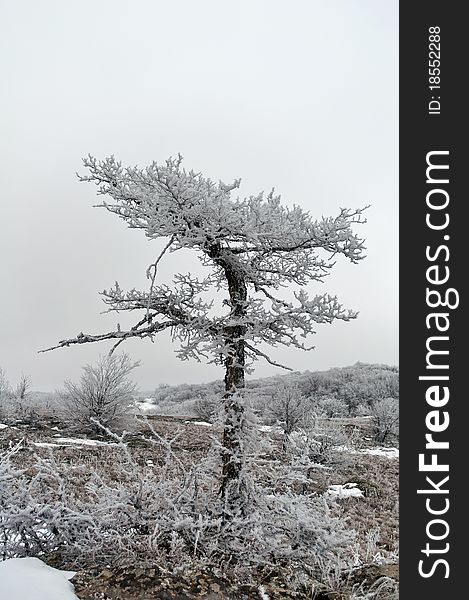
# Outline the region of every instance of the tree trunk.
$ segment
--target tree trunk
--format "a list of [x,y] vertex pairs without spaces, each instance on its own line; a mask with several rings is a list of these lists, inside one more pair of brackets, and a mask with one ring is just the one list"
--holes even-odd
[[[225,358],[225,392],[223,397],[224,419],[224,425],[221,456],[222,460],[222,478],[220,488],[220,493],[225,503],[225,514],[227,518],[239,510],[243,511],[244,501],[246,497],[242,474],[244,455],[243,433],[245,422],[245,411],[239,393],[245,386],[245,341],[246,325],[233,323],[224,327],[223,334],[226,353]],[[237,257],[227,249],[222,249],[218,241],[207,247],[207,253],[224,272],[228,286],[231,310],[229,318],[234,321],[243,319],[246,314],[247,302],[247,286],[242,267],[237,261]]]
[[[242,510],[244,491],[242,476],[242,470],[244,459],[243,437],[245,421],[244,407],[239,393],[245,386],[245,338],[246,328],[243,324],[224,327],[225,346],[228,354],[225,360],[225,380],[224,411],[225,415],[223,437],[221,494],[228,506]],[[247,287],[243,277],[230,265],[225,265],[225,272],[227,279],[230,297],[231,311],[231,319],[242,318],[246,313]]]
[[[224,406],[224,421],[222,459],[222,472],[221,495],[230,503],[238,501],[242,494],[241,485],[241,474],[243,462],[243,446],[242,441],[244,425],[244,409],[239,392],[245,386],[244,371],[244,340],[238,338],[236,342],[230,337],[226,337],[227,346],[233,349],[233,355],[228,356],[225,361],[226,372],[225,377],[225,392],[223,400]],[[234,336],[238,337],[242,328],[234,326],[231,330]]]

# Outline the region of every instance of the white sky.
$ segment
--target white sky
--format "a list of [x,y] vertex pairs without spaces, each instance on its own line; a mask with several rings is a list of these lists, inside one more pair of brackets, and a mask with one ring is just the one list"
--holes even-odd
[[[319,328],[312,353],[280,348],[272,350],[272,357],[299,370],[315,370],[361,362],[398,362],[398,0],[195,1],[111,0],[69,2],[46,0],[5,0],[0,10],[0,175],[1,179],[0,290],[0,362],[13,384],[22,372],[31,376],[35,390],[52,390],[79,375],[81,366],[110,349],[107,344],[91,344],[38,355],[37,351],[80,332],[99,333],[115,329],[116,317],[99,314],[104,308],[97,293],[118,280],[123,288],[146,286],[145,271],[161,247],[147,240],[141,231],[130,231],[117,217],[92,206],[97,202],[94,185],[78,182],[75,173],[82,170],[81,158],[89,153],[101,158],[112,153],[124,163],[144,165],[181,152],[188,167],[225,182],[241,176],[243,196],[275,187],[287,204],[298,204],[317,216],[337,214],[338,208],[372,205],[361,231],[367,240],[368,258],[357,266],[342,261],[319,291],[336,292],[347,307],[361,311],[358,320]],[[200,382],[223,377],[220,367],[178,361],[166,336],[157,343],[136,340],[122,347],[144,363],[134,375],[143,389],[151,389],[159,383]],[[165,272],[189,269],[191,263],[176,254]],[[278,371],[259,361],[254,376],[266,376]]]

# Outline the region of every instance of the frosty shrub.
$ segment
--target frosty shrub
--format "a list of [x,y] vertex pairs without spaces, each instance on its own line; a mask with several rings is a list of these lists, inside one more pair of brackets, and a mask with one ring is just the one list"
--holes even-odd
[[399,586],[398,582],[391,578],[383,576],[377,579],[368,589],[364,589],[364,585],[357,586],[352,592],[349,600],[399,600]]
[[370,411],[373,426],[374,438],[378,443],[384,443],[392,436],[399,436],[399,401],[394,398],[386,398],[376,402],[372,407]]
[[116,445],[103,454],[101,462],[89,467],[78,461],[70,465],[68,461],[60,462],[51,452],[47,458],[35,456],[35,461],[26,471],[14,466],[21,450],[18,446],[0,457],[0,548],[4,558],[19,556],[39,556],[53,552],[59,562],[66,566],[78,561],[80,565],[104,566],[110,562],[134,561],[137,555],[141,564],[156,562],[170,568],[198,563],[227,564],[244,566],[283,565],[308,572],[321,558],[339,552],[346,553],[353,536],[340,519],[332,517],[323,498],[310,494],[296,494],[289,488],[274,492],[270,481],[266,492],[266,471],[260,469],[256,457],[246,450],[247,460],[243,470],[249,489],[249,508],[226,517],[226,503],[221,495],[216,465],[221,461],[218,449],[195,465],[187,468],[184,456],[172,451],[179,434],[170,439],[153,432],[150,440],[161,459],[158,467],[137,462],[125,442],[125,438],[116,438]]
[[270,404],[267,409],[268,415],[279,423],[282,427],[286,436],[298,429],[306,424],[311,412],[311,404],[305,397],[298,386],[294,384],[281,383],[273,396]]
[[221,403],[220,396],[218,395],[213,394],[199,397],[195,400],[194,407],[194,411],[199,418],[203,420],[211,423],[215,421],[218,415]]
[[356,410],[356,416],[359,417],[370,417],[371,415],[371,406],[366,404],[359,404]]
[[0,365],[0,398],[9,393],[10,391],[10,385],[7,378],[6,374],[3,368]]
[[341,427],[332,422],[323,421],[319,419],[312,422],[309,427],[290,434],[287,445],[287,450],[292,454],[305,457],[313,464],[328,465],[343,460],[346,454],[337,449],[347,445],[348,439]]
[[315,405],[319,414],[322,416],[329,418],[345,417],[348,413],[348,409],[346,403],[342,400],[333,396],[328,397],[324,397],[317,401]]
[[266,413],[268,417],[282,428],[284,433],[283,446],[283,450],[286,451],[288,444],[289,437],[292,433],[308,426],[312,411],[311,404],[302,393],[298,385],[289,383],[280,383],[266,408]]
[[22,374],[20,379],[14,391],[14,396],[20,401],[25,400],[30,390],[31,386],[31,382],[30,378],[23,374]]
[[0,367],[0,417],[6,420],[23,421],[30,423],[36,421],[39,415],[39,406],[30,391],[31,381],[26,375],[22,374],[19,381],[13,389],[7,380],[5,372]]
[[198,417],[195,408],[196,399],[190,399],[177,402],[167,400],[160,402],[153,410],[153,414],[156,414],[164,416],[193,417]]
[[89,364],[85,366],[79,383],[65,382],[65,389],[63,396],[65,414],[68,421],[72,424],[82,429],[96,429],[96,421],[105,426],[112,426],[119,425],[123,417],[127,414],[134,403],[134,399],[136,392],[136,385],[129,379],[129,375],[140,364],[131,362],[130,358],[126,353],[101,357],[96,364]]
[[10,401],[10,391],[11,393],[10,385],[6,376],[6,374],[2,367],[0,367],[0,419],[6,419],[8,417],[8,413]]
[[30,378],[23,374],[22,374],[17,384],[12,393],[12,401],[14,414],[15,418],[29,423],[33,423],[37,421],[40,413],[39,408],[40,408],[30,392],[31,384]]

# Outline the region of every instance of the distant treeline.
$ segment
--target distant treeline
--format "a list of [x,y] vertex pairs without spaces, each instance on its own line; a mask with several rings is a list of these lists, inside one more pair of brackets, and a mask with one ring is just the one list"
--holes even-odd
[[[355,365],[318,372],[297,372],[265,378],[248,380],[247,387],[257,399],[267,401],[269,397],[273,397],[280,385],[295,386],[304,397],[311,399],[312,404],[321,404],[324,408],[328,403],[332,406],[341,405],[346,413],[353,414],[372,407],[376,401],[386,398],[399,398],[399,367],[380,364],[369,364],[357,362]],[[223,381],[215,381],[210,383],[200,384],[184,384],[173,386],[162,384],[157,387],[153,393],[145,394],[153,399],[156,404],[163,405],[170,403],[182,403],[199,398],[209,397],[223,392]]]

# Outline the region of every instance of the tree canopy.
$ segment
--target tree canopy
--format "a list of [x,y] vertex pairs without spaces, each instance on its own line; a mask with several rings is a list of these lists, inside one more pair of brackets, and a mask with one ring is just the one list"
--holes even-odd
[[[228,185],[184,169],[181,156],[168,159],[162,166],[154,162],[146,168],[125,167],[112,156],[101,161],[90,156],[83,161],[88,173],[79,180],[96,183],[99,195],[107,198],[99,205],[122,218],[132,228],[142,229],[149,239],[167,238],[166,246],[147,272],[150,283],[148,290],[123,291],[118,284],[103,292],[103,299],[110,311],[141,311],[141,317],[132,328],[95,335],[81,333],[74,338],[60,341],[56,347],[113,339],[118,344],[131,337],[152,338],[167,328],[182,345],[177,351],[182,359],[222,361],[234,353],[232,339],[244,342],[243,370],[252,360],[262,357],[276,364],[259,346],[263,344],[292,346],[307,349],[306,338],[318,324],[339,320],[347,321],[356,317],[356,312],[345,309],[335,296],[324,294],[309,295],[304,288],[310,282],[322,282],[332,269],[337,255],[342,255],[355,264],[364,258],[364,242],[352,229],[353,225],[364,222],[363,209],[341,209],[337,216],[314,219],[299,206],[285,207],[274,191],[244,198],[232,197],[241,180]],[[156,281],[157,267],[163,256],[184,248],[195,250],[203,265],[211,267],[209,276],[201,278],[179,273],[174,275],[174,286],[158,285]],[[228,291],[229,298],[224,299],[221,306],[215,307],[213,298],[206,299],[206,292],[214,289]],[[294,300],[279,296],[279,291],[287,286],[294,287]]]

